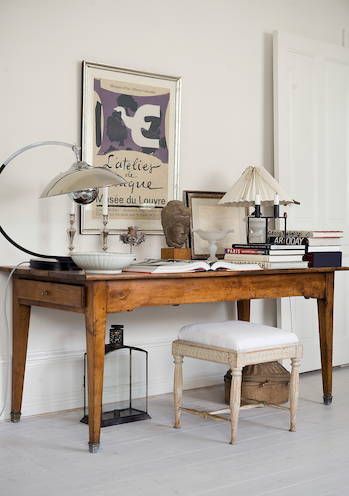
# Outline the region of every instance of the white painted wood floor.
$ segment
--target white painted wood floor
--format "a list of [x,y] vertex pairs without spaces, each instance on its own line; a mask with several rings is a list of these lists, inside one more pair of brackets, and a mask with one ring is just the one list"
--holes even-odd
[[[98,454],[92,455],[87,452],[87,427],[79,422],[81,411],[68,412],[25,418],[18,424],[0,423],[0,496],[104,496],[108,495],[143,496],[197,495],[218,496],[260,496],[264,495],[287,496],[344,496],[349,494],[349,367],[334,370],[334,404],[326,408],[321,402],[321,378],[319,373],[301,375],[301,396],[298,418],[298,432],[288,433],[288,412],[269,408],[242,411],[239,426],[239,437],[237,446],[229,446],[229,423],[202,419],[196,416],[183,414],[181,431],[172,428],[172,395],[164,395],[152,398],[150,402],[151,420],[102,429],[102,448]],[[214,409],[221,406],[223,386],[185,391],[185,405]]]

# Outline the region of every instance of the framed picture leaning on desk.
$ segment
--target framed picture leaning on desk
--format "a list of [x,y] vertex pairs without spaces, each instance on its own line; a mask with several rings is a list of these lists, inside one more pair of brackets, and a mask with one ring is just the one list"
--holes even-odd
[[98,234],[100,230],[103,198],[103,194],[108,194],[109,234],[117,234],[126,230],[128,226],[135,225],[148,234],[162,234],[160,215],[162,207],[169,201],[178,198],[178,164],[180,97],[181,81],[179,77],[166,76],[87,62],[83,62],[82,140],[82,158],[94,166],[104,166],[127,180],[121,187],[113,187],[100,192],[96,202],[81,209],[81,234]]
[[195,231],[199,229],[206,231],[218,231],[232,228],[233,232],[228,234],[225,238],[218,242],[217,257],[224,258],[224,248],[231,247],[232,243],[242,243],[246,242],[246,232],[245,209],[240,207],[230,206],[218,205],[219,200],[226,194],[223,192],[201,191],[189,191],[187,190],[183,192],[183,201],[185,205],[191,209],[191,221],[189,239],[189,245],[191,249],[192,259],[206,259],[209,255],[209,246],[208,242],[203,240]]

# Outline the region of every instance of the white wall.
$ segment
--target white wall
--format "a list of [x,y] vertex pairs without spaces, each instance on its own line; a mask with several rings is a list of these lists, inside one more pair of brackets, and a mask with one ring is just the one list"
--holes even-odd
[[[44,0],[0,0],[1,18],[0,43],[1,79],[0,161],[21,146],[39,140],[61,140],[78,142],[80,134],[81,60],[86,60],[183,77],[180,176],[182,189],[225,190],[248,164],[262,165],[273,172],[272,73],[272,30],[284,30],[339,44],[342,40],[342,28],[349,28],[349,2],[342,0],[156,0],[126,2],[114,0]],[[81,405],[82,361],[84,332],[82,316],[52,310],[33,309],[32,317],[23,413],[28,414],[74,407]],[[51,148],[32,151],[19,158],[0,176],[0,223],[15,237],[28,247],[63,253],[67,247],[65,238],[67,199],[58,198],[40,203],[37,198],[41,189],[55,173],[65,168],[72,156],[69,150]],[[150,352],[150,394],[157,394],[171,390],[171,373],[170,344],[181,324],[193,321],[234,317],[233,305],[212,304],[141,309],[129,314],[111,315],[110,322],[125,323],[127,342],[146,347]],[[221,381],[225,368],[217,365],[194,363],[186,368],[186,385],[192,387]],[[275,323],[275,306],[270,302],[254,303],[253,320]],[[18,262],[27,258],[0,239],[0,265]],[[161,238],[148,238],[138,256],[158,256]],[[0,342],[0,360],[2,373],[8,361],[5,345],[5,329],[1,315]],[[83,236],[77,240],[80,250],[96,246],[96,238]],[[114,249],[120,249],[116,237],[112,242]],[[6,277],[2,275],[0,281],[2,288]]]

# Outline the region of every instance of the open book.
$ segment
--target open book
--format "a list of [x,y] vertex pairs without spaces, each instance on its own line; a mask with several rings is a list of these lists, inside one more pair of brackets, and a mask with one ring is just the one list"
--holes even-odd
[[180,260],[176,261],[156,260],[149,259],[142,262],[132,264],[123,270],[126,271],[150,273],[177,273],[186,272],[205,271],[228,270],[232,271],[251,270],[260,270],[261,268],[258,264],[252,263],[232,263],[221,260],[211,263],[205,260],[191,261],[193,260]]

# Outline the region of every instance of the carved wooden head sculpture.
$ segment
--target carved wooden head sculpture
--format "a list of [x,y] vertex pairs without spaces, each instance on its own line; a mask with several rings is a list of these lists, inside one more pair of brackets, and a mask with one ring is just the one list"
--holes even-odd
[[162,209],[161,216],[161,221],[167,244],[170,247],[181,248],[185,243],[189,234],[190,222],[190,209],[184,206],[183,202],[174,200],[167,203],[167,205]]

